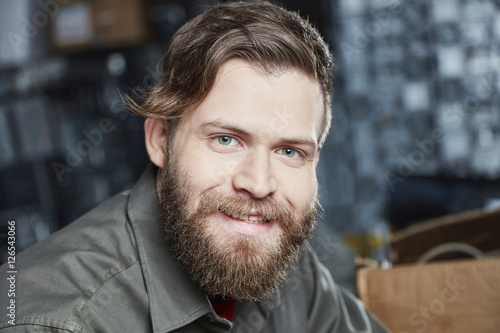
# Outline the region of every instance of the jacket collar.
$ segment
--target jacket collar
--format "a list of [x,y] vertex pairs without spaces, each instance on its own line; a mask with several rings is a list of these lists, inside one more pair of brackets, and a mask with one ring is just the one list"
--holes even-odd
[[195,320],[211,311],[211,307],[204,293],[193,283],[189,277],[178,265],[163,235],[159,218],[159,206],[156,185],[156,176],[157,168],[151,164],[145,171],[130,193],[128,208],[128,215],[134,231],[143,274],[149,298],[150,313],[154,332],[163,332],[175,329]]

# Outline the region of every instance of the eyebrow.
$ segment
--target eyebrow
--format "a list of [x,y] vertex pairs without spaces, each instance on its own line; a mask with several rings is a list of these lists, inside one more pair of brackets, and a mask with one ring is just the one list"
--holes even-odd
[[[249,136],[252,134],[246,130],[241,127],[219,120],[209,121],[202,124],[201,127],[202,130],[208,130],[214,127],[230,131],[238,134],[242,136]],[[317,142],[311,138],[302,136],[297,137],[283,137],[279,140],[287,144],[301,145],[305,145],[310,146],[315,148],[317,146]]]

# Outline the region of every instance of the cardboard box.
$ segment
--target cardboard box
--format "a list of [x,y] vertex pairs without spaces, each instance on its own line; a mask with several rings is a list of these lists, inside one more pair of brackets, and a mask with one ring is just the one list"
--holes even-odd
[[61,5],[54,16],[52,22],[52,43],[54,48],[59,51],[73,51],[85,49],[133,45],[146,41],[148,36],[148,28],[143,1],[137,0],[69,0],[66,5]]
[[389,328],[394,332],[401,333],[425,333],[440,332],[466,333],[477,332],[487,333],[500,332],[500,258],[487,258],[489,259],[451,261],[431,263],[423,265],[402,265],[389,269],[379,269],[367,268],[359,270],[357,274],[357,284],[359,296],[368,308]]
[[485,253],[495,250],[500,249],[500,210],[492,211],[474,210],[466,212],[447,216],[423,222],[407,228],[394,234],[391,238],[391,244],[394,263],[414,263],[427,251],[441,244],[453,242],[464,243],[472,246]]

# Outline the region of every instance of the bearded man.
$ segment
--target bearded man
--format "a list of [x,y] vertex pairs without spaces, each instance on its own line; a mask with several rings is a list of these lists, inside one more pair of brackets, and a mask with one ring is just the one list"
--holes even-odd
[[[18,262],[15,326],[9,324],[8,316],[1,325],[6,332],[341,332],[377,332],[385,330],[353,296],[335,285],[330,275],[306,242],[313,234],[318,207],[316,169],[321,149],[331,123],[332,57],[327,46],[314,28],[296,14],[266,2],[220,3],[183,26],[171,40],[164,57],[162,77],[158,84],[143,93],[141,103],[125,98],[132,111],[145,117],[146,147],[152,163],[132,190],[113,197],[66,228],[22,253]],[[10,305],[2,302],[3,310]]]

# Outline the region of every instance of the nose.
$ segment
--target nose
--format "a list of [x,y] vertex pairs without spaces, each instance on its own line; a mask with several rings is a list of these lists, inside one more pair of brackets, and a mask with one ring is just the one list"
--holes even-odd
[[261,199],[273,194],[276,190],[277,186],[277,182],[270,155],[264,151],[260,152],[256,151],[252,153],[249,153],[241,162],[238,168],[236,168],[232,179],[233,187],[236,191],[245,192],[257,199]]

